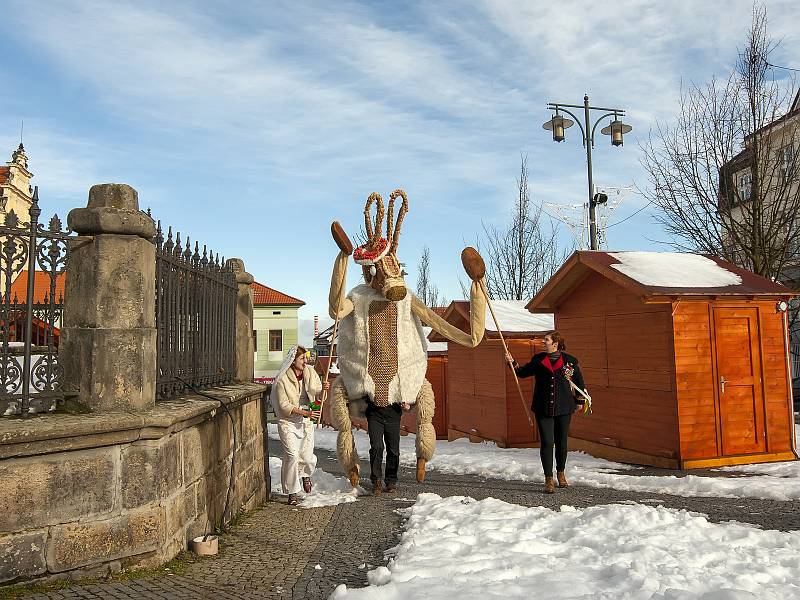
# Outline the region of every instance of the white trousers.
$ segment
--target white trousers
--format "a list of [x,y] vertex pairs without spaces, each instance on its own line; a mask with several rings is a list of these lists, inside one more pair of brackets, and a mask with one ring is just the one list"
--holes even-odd
[[281,478],[283,493],[288,494],[298,494],[302,490],[301,477],[312,477],[318,459],[314,453],[314,433],[315,423],[309,419],[303,419],[302,423],[281,419],[278,423],[278,431],[283,451]]

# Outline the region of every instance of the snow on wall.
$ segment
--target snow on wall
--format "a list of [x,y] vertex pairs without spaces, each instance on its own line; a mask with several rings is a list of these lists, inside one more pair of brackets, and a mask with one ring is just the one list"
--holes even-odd
[[621,262],[618,264],[612,264],[611,267],[642,284],[650,286],[681,288],[711,288],[738,285],[742,283],[741,277],[725,269],[709,258],[697,254],[666,252],[616,252],[608,254]]

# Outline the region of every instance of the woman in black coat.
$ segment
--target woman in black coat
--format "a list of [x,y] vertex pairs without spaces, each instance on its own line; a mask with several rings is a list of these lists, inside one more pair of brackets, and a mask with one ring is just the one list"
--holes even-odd
[[576,358],[566,353],[564,339],[556,330],[544,337],[545,352],[536,354],[527,364],[520,367],[509,353],[507,357],[519,378],[535,377],[532,409],[535,415],[541,443],[540,448],[541,460],[545,476],[545,493],[555,493],[555,484],[553,478],[553,450],[555,446],[556,467],[559,487],[567,487],[568,484],[564,473],[568,451],[567,446],[568,433],[571,416],[577,407],[583,405],[584,401],[569,385],[570,379],[580,390],[585,390],[585,383]]

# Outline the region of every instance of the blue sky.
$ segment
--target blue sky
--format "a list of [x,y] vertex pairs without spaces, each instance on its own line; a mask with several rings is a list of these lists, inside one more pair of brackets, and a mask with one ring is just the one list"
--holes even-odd
[[[411,201],[399,249],[413,288],[423,245],[430,246],[433,276],[447,298],[459,297],[460,250],[477,239],[483,226],[507,222],[514,197],[520,152],[528,155],[534,202],[582,203],[586,194],[585,154],[572,128],[565,143],[555,145],[540,125],[549,118],[546,102],[580,103],[587,92],[593,104],[625,108],[634,130],[620,149],[601,139],[593,159],[597,184],[646,186],[637,142],[658,120],[666,122],[675,116],[681,81],[705,81],[728,72],[750,22],[749,1],[708,2],[619,1],[600,9],[596,2],[564,2],[481,0],[473,2],[172,2],[168,0],[40,2],[4,0],[0,106],[0,160],[8,160],[19,139],[20,120],[25,120],[24,141],[46,215],[85,205],[88,189],[95,182],[126,182],[138,190],[142,207],[152,207],[154,216],[225,255],[241,257],[257,280],[307,301],[301,313],[305,329],[315,313],[325,317],[327,289],[336,248],[328,233],[331,220],[339,220],[354,239],[361,228],[363,204],[369,193],[405,188]],[[771,61],[800,69],[800,34],[795,0],[767,2],[771,34],[783,41]],[[612,249],[657,249],[664,236],[648,207],[608,232]],[[644,206],[643,198],[632,194],[611,219],[621,221]],[[359,282],[359,270],[350,268],[349,284]]]

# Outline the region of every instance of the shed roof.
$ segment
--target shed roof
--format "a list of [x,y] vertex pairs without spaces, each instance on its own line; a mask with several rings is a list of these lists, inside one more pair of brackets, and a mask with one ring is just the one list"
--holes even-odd
[[[554,319],[552,314],[539,314],[533,315],[527,311],[525,301],[505,300],[492,300],[492,306],[500,324],[504,337],[515,338],[526,338],[554,330]],[[443,318],[450,323],[466,331],[469,327],[470,315],[470,303],[466,301],[452,301]],[[499,338],[498,330],[487,304],[485,317],[486,329],[486,337],[493,339]],[[443,342],[447,341],[444,337],[433,331],[428,338],[430,342]]]
[[561,267],[525,308],[534,313],[545,313],[554,311],[560,300],[579,284],[592,272],[598,273],[645,300],[666,301],[673,297],[749,296],[788,297],[795,295],[793,290],[714,256],[689,253],[661,252],[622,252],[576,251]]
[[289,306],[304,306],[305,302],[257,282],[250,284],[253,291],[253,302],[254,306],[274,305]]

